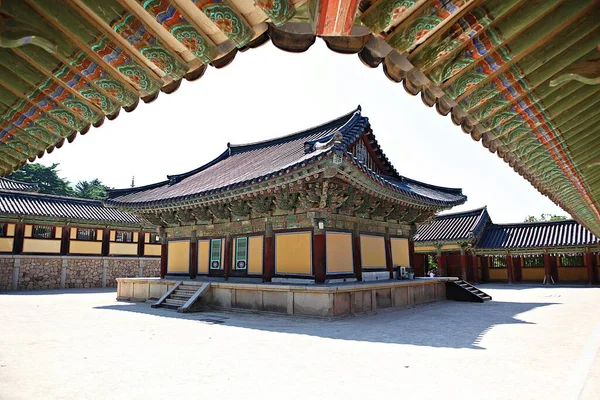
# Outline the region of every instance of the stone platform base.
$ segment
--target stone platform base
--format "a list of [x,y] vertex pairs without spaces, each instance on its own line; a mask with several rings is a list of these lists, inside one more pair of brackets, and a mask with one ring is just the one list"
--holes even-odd
[[[208,308],[229,309],[238,309],[280,313],[284,314],[326,317],[334,317],[374,311],[387,308],[401,308],[446,299],[445,281],[458,280],[452,277],[441,277],[399,281],[395,280],[319,285],[295,285],[270,283],[260,284],[225,282],[211,282],[210,290],[201,300],[200,305]],[[178,281],[177,280],[152,278],[118,278],[117,301],[145,301],[159,298]],[[203,280],[184,280],[186,285],[201,285]]]

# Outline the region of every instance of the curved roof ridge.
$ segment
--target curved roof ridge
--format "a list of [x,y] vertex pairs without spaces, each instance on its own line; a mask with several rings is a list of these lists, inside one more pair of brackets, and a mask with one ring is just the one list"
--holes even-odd
[[71,202],[75,202],[93,204],[98,205],[104,207],[102,200],[96,199],[90,199],[75,197],[59,195],[42,193],[29,192],[25,191],[9,190],[0,189],[0,194],[13,195],[21,197],[41,198],[58,200],[62,200]]
[[454,217],[464,215],[464,216],[479,213],[477,214],[482,214],[482,211],[487,211],[487,205],[483,206],[475,209],[463,211],[458,211],[456,212],[439,215],[438,215],[434,218],[439,219],[449,217]]
[[505,223],[495,223],[490,226],[493,227],[515,227],[526,226],[547,225],[557,225],[573,223],[583,226],[586,229],[584,225],[582,225],[574,219],[569,218],[564,220],[544,221],[519,222]]
[[[40,190],[40,187],[38,183],[34,183],[22,181],[0,177],[0,181],[16,185],[20,185],[24,186],[33,190]],[[11,190],[15,191],[18,189],[2,188],[4,190]],[[1,182],[0,185],[1,187]]]
[[258,148],[279,144],[291,140],[299,139],[304,136],[309,136],[314,133],[330,127],[336,126],[343,121],[345,121],[339,129],[344,128],[351,120],[356,115],[360,116],[362,108],[359,104],[358,107],[350,112],[342,116],[304,130],[296,132],[286,135],[270,139],[243,144],[232,144],[228,143],[228,148],[232,154],[251,150]]
[[413,183],[435,190],[440,190],[450,192],[461,195],[463,194],[461,188],[452,188],[430,184],[414,179],[401,175],[399,175],[399,178],[393,178],[392,176],[392,179],[399,179],[403,181],[408,181],[409,183]]

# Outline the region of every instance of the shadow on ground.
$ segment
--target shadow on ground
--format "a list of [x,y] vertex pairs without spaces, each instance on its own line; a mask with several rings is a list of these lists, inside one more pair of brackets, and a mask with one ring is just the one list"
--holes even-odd
[[519,319],[517,315],[539,308],[560,303],[528,303],[506,302],[466,303],[446,301],[421,305],[408,309],[389,309],[369,314],[364,314],[336,319],[325,319],[235,311],[208,311],[191,314],[182,314],[168,309],[153,309],[149,303],[126,303],[108,306],[100,306],[95,309],[123,311],[153,315],[159,317],[174,318],[213,324],[223,324],[228,326],[288,334],[306,335],[332,339],[374,342],[445,348],[483,349],[479,344],[483,336],[495,326],[506,324],[527,324],[531,323]]

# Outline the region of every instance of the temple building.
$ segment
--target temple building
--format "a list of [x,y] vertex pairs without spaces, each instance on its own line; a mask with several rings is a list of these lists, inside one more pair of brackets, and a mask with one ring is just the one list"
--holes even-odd
[[160,246],[156,228],[142,221],[134,215],[102,205],[102,201],[41,194],[37,185],[0,178],[0,290],[46,289],[80,287],[116,287],[116,277],[146,277],[159,276]]
[[429,268],[435,267],[439,275],[460,277],[461,279],[476,282],[566,282],[597,283],[600,275],[600,239],[575,220],[563,220],[543,222],[529,222],[505,224],[493,224],[486,207],[464,212],[442,215],[427,223],[419,225],[415,239],[415,258],[416,274],[423,277]]
[[110,191],[106,204],[134,214],[160,227],[162,238],[161,277],[170,276],[256,277],[266,282],[299,279],[303,282],[323,283],[334,280],[371,280],[392,278],[394,266],[412,266],[414,252],[412,239],[417,224],[432,218],[436,213],[464,203],[466,199],[461,190],[433,186],[401,176],[387,158],[375,138],[368,120],[359,107],[348,114],[308,130],[266,141],[242,145],[231,145],[218,157],[197,169],[181,174],[168,176],[167,180],[147,186]]

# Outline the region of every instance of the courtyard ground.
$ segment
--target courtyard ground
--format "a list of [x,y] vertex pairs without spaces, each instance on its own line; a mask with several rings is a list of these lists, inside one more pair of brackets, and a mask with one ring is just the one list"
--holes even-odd
[[480,285],[495,300],[481,304],[444,301],[402,310],[385,310],[377,313],[332,320],[231,312],[209,312],[184,315],[161,309],[151,309],[150,304],[115,302],[115,290],[76,290],[0,293],[0,399],[223,399],[227,398],[328,399],[433,399],[450,398],[521,399],[600,399],[600,287]]

